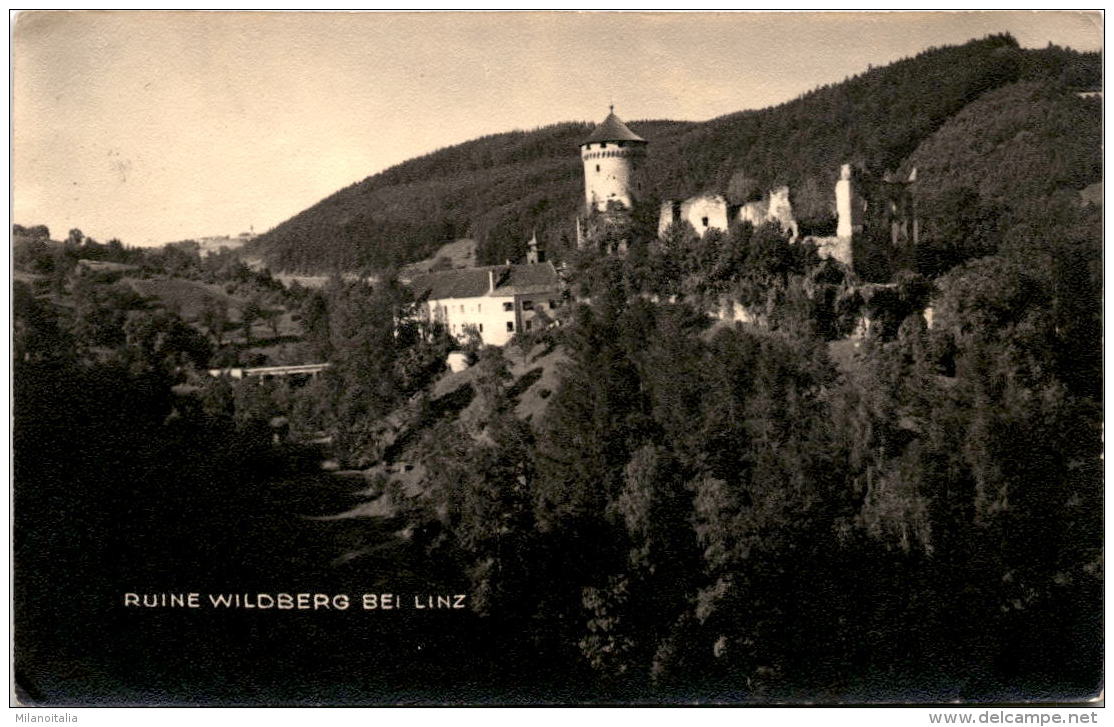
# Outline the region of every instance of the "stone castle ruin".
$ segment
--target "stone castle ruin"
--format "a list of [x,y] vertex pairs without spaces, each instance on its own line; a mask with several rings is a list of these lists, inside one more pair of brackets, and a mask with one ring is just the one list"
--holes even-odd
[[700,235],[711,229],[726,231],[732,223],[746,221],[756,226],[769,222],[776,222],[794,243],[799,239],[799,228],[793,213],[789,187],[782,186],[771,190],[763,199],[735,205],[729,203],[723,195],[710,193],[695,196],[682,201],[666,200],[661,204],[658,228],[659,236],[664,237],[671,225],[688,223]]
[[868,230],[889,230],[888,236],[893,247],[918,244],[920,225],[911,184],[916,181],[916,169],[907,177],[889,173],[876,183],[866,182],[851,164],[843,164],[834,189],[834,197],[837,223],[835,236],[801,236],[799,226],[794,214],[789,186],[782,186],[770,189],[762,199],[741,204],[730,204],[723,194],[706,193],[683,200],[666,200],[660,206],[658,234],[663,238],[670,227],[676,224],[689,224],[700,236],[713,229],[726,232],[732,223],[748,222],[755,226],[775,222],[789,238],[791,243],[801,241],[815,243],[820,257],[835,259],[851,267],[855,266],[855,252],[865,241],[864,233]]
[[[748,222],[755,226],[775,222],[794,244],[800,241],[814,243],[821,257],[834,259],[854,269],[865,247],[887,239],[893,248],[919,244],[920,227],[913,187],[916,177],[916,168],[909,175],[887,174],[880,178],[871,176],[848,163],[842,165],[834,190],[834,204],[837,222],[834,236],[802,235],[794,213],[790,186],[772,188],[760,199],[733,205],[723,193],[711,191],[680,200],[664,200],[659,208],[658,235],[664,237],[672,225],[687,224],[700,236],[713,229],[725,232],[735,223]],[[584,214],[576,217],[576,245],[581,248],[588,237],[597,237],[603,226],[620,226],[627,221],[634,201],[642,191],[639,171],[649,143],[631,131],[615,114],[613,105],[608,115],[580,145],[585,183]],[[613,237],[606,252],[623,254],[626,246],[621,236]]]

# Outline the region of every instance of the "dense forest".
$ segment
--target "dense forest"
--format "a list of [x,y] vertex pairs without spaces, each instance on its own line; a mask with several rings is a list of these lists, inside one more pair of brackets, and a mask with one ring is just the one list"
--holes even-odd
[[[1096,58],[1056,48],[1023,52],[1006,36],[935,50],[770,109],[697,124],[632,124],[665,150],[653,159],[662,196],[710,185],[829,184],[839,161],[917,175],[925,231],[915,249],[882,248],[873,281],[769,224],[697,233],[678,225],[658,239],[654,203],[637,204],[628,227],[597,225],[583,250],[563,250],[567,288],[553,326],[518,335],[503,349],[451,339],[396,278],[333,275],[321,289],[287,286],[225,254],[201,258],[189,244],[147,252],[17,225],[13,298],[15,675],[21,698],[39,703],[295,704],[457,703],[808,703],[1081,701],[1103,689],[1102,210],[1078,193],[1101,178],[1100,104],[1073,92],[1096,82]],[[476,233],[489,260],[508,256],[531,224],[556,236],[579,198],[579,168],[569,150],[588,127],[573,124],[479,140],[406,163],[339,193],[263,237],[259,249],[278,267],[376,268],[419,257],[447,237]],[[127,610],[118,605],[121,590],[274,590],[464,592],[469,609],[435,616]],[[211,378],[205,368],[248,363],[254,319],[273,308],[296,323],[296,355],[331,366],[309,383]],[[133,278],[167,289],[183,280],[240,301],[233,321],[207,303],[183,307],[135,294]],[[529,414],[522,406],[546,359],[559,363]],[[439,212],[410,217],[410,200],[424,196]],[[450,373],[444,359],[456,348],[471,367]],[[627,255],[606,255],[616,237],[629,244]],[[321,472],[323,456],[344,472]]]
[[[646,200],[655,210],[657,201],[714,189],[740,201],[780,183],[792,186],[794,206],[805,230],[824,231],[834,223],[832,189],[840,164],[850,162],[880,174],[906,165],[920,145],[981,96],[1016,83],[1046,84],[1065,93],[1101,85],[1100,57],[1051,46],[1040,50],[1020,49],[1012,36],[992,36],[960,46],[939,48],[813,91],[777,107],[737,113],[703,122],[633,121],[630,128],[651,142],[643,182]],[[592,128],[589,124],[571,123],[481,138],[404,163],[343,189],[259,237],[252,246],[273,270],[350,270],[387,267],[423,259],[445,241],[462,236],[478,239],[481,263],[496,263],[521,257],[533,229],[551,253],[567,248],[574,237],[573,221],[582,199],[582,174],[576,147]],[[965,115],[1003,131],[1018,120],[1007,95],[1001,107],[985,104]],[[920,175],[927,185],[954,186],[961,168],[937,167],[940,176]],[[972,143],[959,134],[982,134],[975,128],[960,126],[945,143],[956,150]],[[1037,134],[1028,144],[1038,150],[1051,139]],[[1099,116],[1092,112],[1085,123],[1097,133]],[[1070,136],[1056,136],[1055,144],[1074,143]],[[1078,142],[1081,146],[1091,141],[1087,132]]]
[[[848,270],[766,226],[698,237],[679,230],[620,259],[588,251],[572,258],[574,288],[563,326],[521,336],[505,350],[471,346],[470,418],[430,394],[452,342],[439,330],[411,323],[413,300],[401,285],[334,279],[322,290],[294,292],[307,351],[334,364],[324,377],[301,387],[205,378],[207,340],[173,313],[105,295],[81,304],[86,274],[68,277],[58,298],[48,278],[15,287],[15,517],[17,677],[27,699],[49,702],[164,700],[173,703],[373,703],[385,701],[1003,701],[1086,698],[1101,689],[1102,542],[1101,211],[1054,200],[1019,217],[997,250],[971,256],[938,276],[903,271],[893,286],[863,287]],[[468,614],[432,621],[397,619],[392,626],[309,614],[267,622],[249,612],[213,619],[162,610],[138,617],[113,606],[121,588],[271,591],[304,582],[325,590],[442,587],[469,594]],[[423,467],[417,495],[380,478],[375,486],[399,506],[394,516],[344,520],[342,561],[334,541],[301,532],[297,512],[331,513],[322,482],[291,484],[314,467],[309,437],[329,431],[334,454],[350,467],[402,457]],[[513,412],[522,388],[507,369],[540,349],[562,351],[568,362],[542,416],[527,422]],[[725,291],[764,316],[753,324],[715,320],[706,311]],[[387,421],[410,410],[418,423],[405,444],[386,442]],[[848,356],[846,334],[864,314],[874,323]],[[192,654],[190,661],[168,660],[142,645],[155,641]],[[275,417],[303,436],[275,447]]]
[[[290,289],[222,254],[200,259],[179,245],[155,252],[82,241],[51,242],[46,228],[19,228],[20,277],[13,285],[13,517],[15,690],[25,704],[212,704],[342,702],[353,693],[334,672],[359,675],[363,690],[386,690],[385,680],[403,679],[418,684],[418,671],[462,655],[433,648],[408,679],[383,668],[389,660],[406,660],[408,647],[421,638],[441,640],[454,623],[399,624],[388,633],[352,632],[316,613],[266,625],[235,611],[216,620],[195,612],[132,613],[119,607],[123,591],[323,588],[352,592],[376,586],[363,570],[338,572],[330,567],[336,542],[379,541],[382,572],[420,574],[422,588],[440,588],[439,568],[397,546],[392,527],[353,520],[319,532],[305,526],[307,514],[328,514],[332,503],[351,499],[317,473],[322,454],[301,428],[286,437],[286,415],[305,427],[334,410],[360,433],[361,424],[406,396],[410,385],[403,378],[383,379],[393,360],[381,347],[367,348],[368,335],[392,342],[391,309],[367,304],[393,300],[387,292],[334,280],[336,300],[344,299],[354,319],[332,310],[339,346],[350,336],[352,364],[341,354],[333,356],[341,375],[374,382],[371,390],[345,378],[346,399],[337,403],[319,395],[320,389],[208,376],[206,367],[252,365],[251,312],[286,306],[312,314],[313,304],[297,286]],[[246,298],[236,320],[229,320],[226,299],[198,297],[195,316],[156,296],[140,296],[121,278],[123,274],[148,278],[163,288],[209,280]],[[415,366],[398,364],[399,372],[438,372],[444,361],[443,339],[433,339]],[[267,684],[291,684],[291,674],[301,674],[293,689],[269,690]],[[81,265],[92,259],[118,268]],[[310,335],[308,353],[320,344]],[[389,587],[406,587],[399,577]]]

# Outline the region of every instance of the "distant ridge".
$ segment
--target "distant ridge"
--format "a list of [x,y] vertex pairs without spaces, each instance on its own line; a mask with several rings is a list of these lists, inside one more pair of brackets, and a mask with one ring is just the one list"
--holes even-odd
[[[919,166],[938,173],[930,184],[942,188],[970,181],[961,164],[933,160],[942,151],[927,142],[970,105],[994,91],[1016,84],[1038,84],[1045,102],[1056,105],[1073,95],[1084,106],[1071,106],[1062,121],[1083,122],[1087,130],[1101,123],[1101,104],[1074,93],[1102,85],[1099,53],[1081,53],[1053,46],[1037,50],[1021,49],[1010,35],[995,35],[961,45],[930,49],[918,55],[815,90],[777,107],[735,113],[705,122],[629,121],[630,130],[651,142],[644,168],[644,203],[716,188],[736,197],[784,183],[790,185],[796,212],[805,227],[821,228],[832,222],[831,191],[840,163],[849,162],[881,172],[905,167],[916,152]],[[572,219],[582,201],[580,160],[575,149],[593,127],[584,123],[561,123],[539,129],[486,136],[410,160],[339,191],[254,239],[246,248],[276,270],[314,272],[366,270],[405,265],[429,257],[444,243],[463,237],[476,239],[478,265],[520,259],[533,229],[545,248],[555,255],[573,243]],[[1077,139],[1058,122],[1055,137],[1044,133],[1028,142],[1027,152],[1041,159],[1066,153],[1074,167],[1062,176],[1078,190],[1101,179],[1100,147],[1089,148],[1090,132]],[[974,168],[987,168],[980,157],[994,153],[973,142],[983,128],[1005,128],[999,114],[1017,114],[1016,102],[985,106],[949,128],[947,146],[964,147]],[[1024,194],[1045,194],[1047,186],[1025,184]]]

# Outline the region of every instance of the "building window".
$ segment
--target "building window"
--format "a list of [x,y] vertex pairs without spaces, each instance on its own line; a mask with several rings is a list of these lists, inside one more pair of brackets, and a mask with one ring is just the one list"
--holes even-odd
[[476,308],[476,312],[478,313],[481,312],[481,305],[483,304],[477,304]]
[[464,304],[461,304],[460,307],[460,312],[463,313],[465,312],[465,308]]
[[600,172],[600,165],[597,164],[596,167],[596,172]]
[[481,334],[483,333],[483,324],[481,323],[479,324],[478,325],[478,329]]
[[529,300],[522,300],[522,310],[533,310],[533,301]]
[[603,149],[607,148],[607,144],[608,143],[604,142],[602,144],[601,142],[600,148]]
[[620,141],[618,143],[617,141],[617,146],[620,148],[624,147],[625,143],[626,142]]
[[529,331],[532,327],[532,321],[528,319],[525,323],[525,330]]
[[511,302],[504,302],[503,305],[503,309],[505,312],[509,312],[513,310],[513,303]]
[[709,218],[707,217],[703,217],[702,220],[702,224],[705,228],[709,226]]
[[512,321],[507,321],[506,324],[506,328],[507,332],[514,332],[514,322]]

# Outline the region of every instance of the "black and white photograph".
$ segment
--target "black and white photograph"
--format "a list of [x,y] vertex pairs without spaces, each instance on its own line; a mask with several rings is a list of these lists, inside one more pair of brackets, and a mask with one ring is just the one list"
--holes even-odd
[[100,707],[650,706],[1057,706],[1079,711],[1104,699],[1103,11],[470,11],[10,11],[10,223],[11,705],[28,711]]

